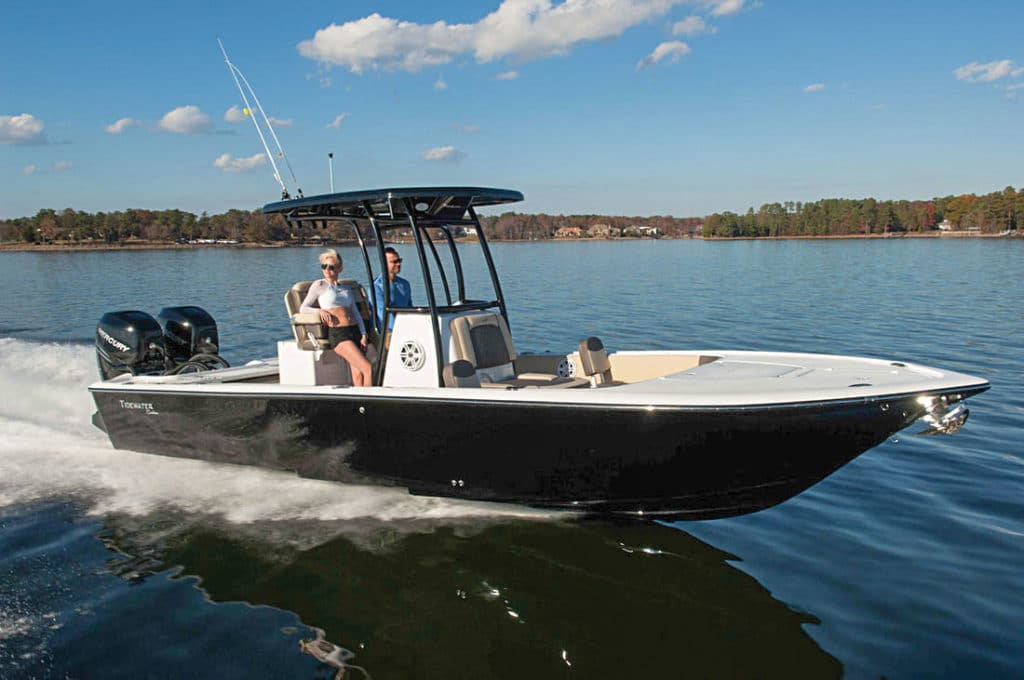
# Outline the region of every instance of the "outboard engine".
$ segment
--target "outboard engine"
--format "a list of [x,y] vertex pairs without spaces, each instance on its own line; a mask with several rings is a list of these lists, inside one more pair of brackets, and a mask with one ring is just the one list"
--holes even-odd
[[219,337],[216,323],[212,316],[199,306],[180,306],[162,308],[157,317],[162,328],[168,356],[175,367],[168,371],[174,373],[195,372],[225,367],[229,365],[219,354]]
[[216,322],[210,314],[198,306],[181,306],[179,307],[166,307],[160,310],[157,318],[162,328],[168,355],[175,363],[180,363],[188,360],[198,354],[219,354],[219,340]]
[[100,375],[104,381],[125,373],[136,374],[162,373],[166,368],[166,352],[163,332],[158,321],[148,314],[140,311],[107,312],[100,320],[97,328],[95,341]]

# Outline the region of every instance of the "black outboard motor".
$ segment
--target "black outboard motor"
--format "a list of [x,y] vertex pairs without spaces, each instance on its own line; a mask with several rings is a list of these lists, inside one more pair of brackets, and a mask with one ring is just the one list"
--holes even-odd
[[219,356],[219,337],[216,323],[212,316],[199,306],[180,306],[162,308],[157,317],[162,328],[168,355],[174,366],[168,372],[172,373],[195,372],[215,369],[229,366],[228,362]]
[[216,322],[210,314],[198,306],[181,306],[179,307],[166,307],[160,310],[157,318],[162,328],[169,357],[176,363],[184,362],[198,354],[219,354],[219,338]]
[[101,378],[107,380],[124,373],[139,374],[162,373],[166,367],[166,352],[163,332],[158,321],[148,314],[140,311],[120,311],[105,313],[98,324],[95,340],[98,366]]

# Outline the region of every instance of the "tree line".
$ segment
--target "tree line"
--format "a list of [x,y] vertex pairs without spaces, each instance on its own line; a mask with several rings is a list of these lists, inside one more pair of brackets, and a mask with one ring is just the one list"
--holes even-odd
[[1024,189],[1017,191],[1009,185],[1004,190],[979,196],[972,194],[945,197],[924,201],[880,201],[872,198],[860,199],[824,199],[809,203],[793,202],[764,204],[756,212],[751,207],[745,215],[728,212],[711,214],[703,223],[703,236],[710,237],[838,236],[934,231],[944,224],[953,230],[974,230],[984,233],[998,233],[1017,228],[1024,223]]
[[[984,195],[965,194],[928,200],[824,199],[812,202],[769,203],[741,214],[726,211],[704,217],[563,215],[507,213],[479,218],[490,240],[550,240],[562,227],[579,227],[584,231],[598,223],[628,234],[640,227],[655,228],[660,237],[677,238],[699,235],[710,237],[840,236],[933,231],[946,223],[953,229],[997,233],[1016,228],[1024,222],[1024,191],[1010,188]],[[305,242],[313,238],[341,242],[351,238],[350,227],[342,224],[329,225],[326,231],[308,227],[292,229],[279,214],[266,215],[261,212],[232,209],[220,214],[195,214],[177,209],[165,210],[130,209],[122,211],[89,213],[68,208],[61,211],[42,209],[34,216],[0,220],[0,242],[29,243],[122,243],[134,240],[170,243],[197,240],[225,240],[255,243],[282,242]]]
[[250,242],[266,242],[288,240],[292,235],[281,215],[265,215],[260,211],[246,211],[233,209],[221,214],[209,215],[205,212],[199,215],[177,209],[165,210],[130,209],[122,211],[89,213],[68,208],[60,212],[50,209],[43,209],[33,216],[0,221],[0,241],[32,243],[85,243],[90,242],[121,243],[135,239],[156,242],[181,242],[204,239]]
[[678,218],[669,216],[636,217],[589,215],[573,215],[525,214],[510,212],[495,216],[480,216],[481,223],[489,240],[541,240],[552,239],[558,230],[565,227],[578,227],[584,231],[598,223],[623,232],[640,227],[652,227],[657,229],[660,236],[671,238],[682,238],[698,233],[705,219],[701,217]]

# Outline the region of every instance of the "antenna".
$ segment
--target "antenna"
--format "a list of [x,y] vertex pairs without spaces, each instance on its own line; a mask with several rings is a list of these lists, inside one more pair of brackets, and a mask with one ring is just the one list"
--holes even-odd
[[[270,120],[259,101],[253,89],[242,73],[230,60],[219,37],[217,40],[227,65],[241,96],[244,107],[243,112],[246,117],[251,117],[268,159],[271,164],[274,176],[282,190],[282,199],[290,198],[288,190],[281,176],[260,124],[249,102],[249,98],[246,93],[251,96],[263,121],[275,143],[278,151],[276,155],[284,160],[292,180],[296,187],[297,196],[302,198],[303,194],[291,166],[274,130]],[[241,86],[245,83],[245,89]]]
[[328,156],[329,161],[330,183],[330,190],[333,195],[334,192],[334,184],[333,161],[333,153],[329,151]]

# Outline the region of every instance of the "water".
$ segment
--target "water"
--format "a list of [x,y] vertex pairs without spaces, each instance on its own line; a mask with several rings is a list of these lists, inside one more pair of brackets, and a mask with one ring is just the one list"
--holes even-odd
[[[954,437],[896,436],[793,500],[755,515],[700,523],[649,524],[594,521],[519,508],[411,497],[399,491],[334,485],[266,471],[116,451],[88,422],[93,408],[84,387],[96,376],[92,337],[98,316],[109,310],[198,303],[218,319],[225,356],[233,363],[274,353],[274,342],[289,335],[281,297],[293,281],[320,275],[309,249],[0,254],[0,395],[0,677],[332,677],[337,670],[302,652],[298,641],[322,635],[352,653],[346,677],[882,677],[1014,677],[1024,661],[1024,575],[1024,490],[1023,242],[1000,240],[538,243],[494,244],[518,348],[530,350],[567,349],[592,333],[612,348],[725,348],[818,351],[918,361],[989,378],[993,389],[971,400],[972,415],[963,431]],[[361,258],[346,250],[347,274],[362,276]],[[411,247],[405,247],[406,277],[419,278]],[[485,277],[473,276],[470,291],[486,286]]]

